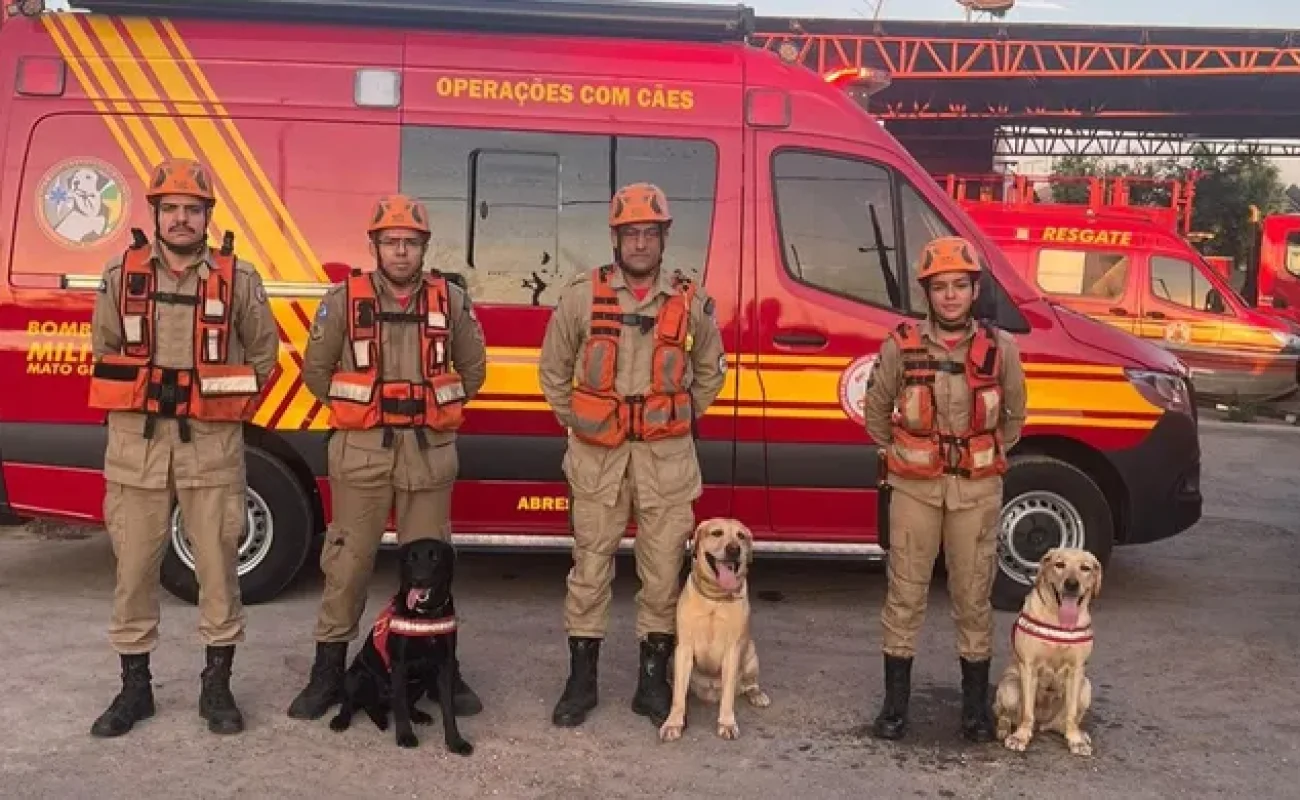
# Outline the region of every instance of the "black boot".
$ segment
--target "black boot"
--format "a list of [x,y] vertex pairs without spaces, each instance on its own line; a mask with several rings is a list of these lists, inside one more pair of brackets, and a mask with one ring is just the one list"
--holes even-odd
[[993,741],[995,734],[988,698],[990,660],[970,661],[962,658],[961,662],[963,699],[961,725],[963,735],[972,742],[983,743]]
[[464,680],[458,667],[454,680],[453,697],[453,712],[456,717],[464,717],[473,716],[483,711],[483,705],[480,699]]
[[348,642],[317,642],[315,658],[307,686],[292,701],[288,714],[291,718],[303,720],[321,719],[331,706],[341,701],[348,646]]
[[675,648],[675,637],[669,634],[652,633],[640,643],[640,664],[637,687],[632,702],[632,710],[637,714],[649,717],[657,729],[662,725],[670,713],[672,697],[670,687],[667,679],[670,660]]
[[230,689],[231,671],[235,649],[233,645],[206,648],[206,668],[202,671],[199,704],[200,717],[207,720],[209,731],[219,734],[234,734],[244,731],[244,722]]
[[907,658],[885,655],[885,698],[879,713],[873,724],[872,735],[877,738],[891,740],[901,739],[905,732],[909,705],[912,658]]
[[151,673],[149,667],[150,655],[146,654],[120,654],[122,688],[105,711],[92,723],[91,734],[96,737],[107,738],[123,735],[131,730],[136,722],[152,717],[156,711],[151,685]]
[[577,727],[585,721],[587,713],[594,709],[598,702],[597,679],[597,667],[601,642],[600,638],[568,637],[571,660],[570,674],[566,682],[563,694],[554,708],[552,720],[554,725],[562,727]]

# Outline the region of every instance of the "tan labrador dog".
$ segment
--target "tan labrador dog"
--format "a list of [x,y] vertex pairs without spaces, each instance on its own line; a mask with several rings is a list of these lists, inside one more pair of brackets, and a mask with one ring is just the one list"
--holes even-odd
[[771,701],[758,684],[759,664],[750,631],[750,609],[746,579],[752,559],[752,534],[744,524],[731,518],[714,518],[699,523],[692,538],[691,572],[679,598],[676,615],[677,637],[674,661],[673,698],[670,714],[659,730],[662,742],[679,740],[685,727],[688,688],[700,701],[719,704],[717,735],[725,739],[735,739],[740,735],[734,712],[736,696],[742,693],[756,707],[768,707]]
[[1008,749],[1024,752],[1036,730],[1054,731],[1065,737],[1071,753],[1081,756],[1092,755],[1091,737],[1081,730],[1081,723],[1092,702],[1092,685],[1084,670],[1093,650],[1092,601],[1099,595],[1102,581],[1102,568],[1095,556],[1083,549],[1055,548],[1044,554],[1033,589],[1026,598],[1012,632],[1013,657],[999,681],[994,703],[998,735]]

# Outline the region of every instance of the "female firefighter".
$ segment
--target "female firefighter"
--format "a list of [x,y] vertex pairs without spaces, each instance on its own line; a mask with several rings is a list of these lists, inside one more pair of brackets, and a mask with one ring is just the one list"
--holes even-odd
[[943,545],[962,673],[962,733],[973,742],[991,741],[994,735],[988,701],[988,683],[993,631],[990,593],[995,571],[996,545],[1008,451],[1018,441],[1025,417],[1026,389],[1019,351],[1011,336],[974,317],[981,269],[969,242],[955,236],[932,241],[920,255],[917,278],[926,293],[929,311],[926,321],[902,323],[883,344],[866,393],[866,428],[883,452],[890,502],[887,517],[889,542],[887,597],[882,611],[885,699],[871,731],[877,738],[900,739],[906,729],[911,669],[917,635],[923,622],[933,563]]

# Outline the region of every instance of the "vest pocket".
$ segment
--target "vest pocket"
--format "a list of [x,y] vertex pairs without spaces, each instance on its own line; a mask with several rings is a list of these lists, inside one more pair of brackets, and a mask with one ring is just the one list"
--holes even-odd
[[93,366],[91,388],[88,403],[89,407],[106,410],[143,410],[148,384],[148,368],[129,358],[118,355],[106,355]]
[[927,384],[921,385],[905,385],[897,403],[902,426],[910,431],[929,431],[935,427],[935,400],[932,386]]
[[450,372],[433,377],[429,385],[429,390],[426,394],[426,423],[435,430],[446,431],[458,429],[463,423],[463,409],[466,398],[463,382],[458,374]]
[[601,392],[608,392],[614,389],[617,365],[618,339],[603,335],[593,335],[589,339],[582,355],[579,377],[580,384],[594,391]]
[[905,478],[932,478],[942,473],[942,458],[941,449],[935,441],[929,437],[916,436],[900,428],[895,428],[893,432],[893,441],[890,448],[889,472]]
[[259,391],[255,372],[250,365],[237,365],[211,364],[200,366],[197,370],[197,390],[191,393],[191,412],[195,417],[216,421],[242,421],[250,417]]
[[675,394],[655,394],[646,397],[642,409],[642,439],[648,442],[683,436],[690,433],[693,413],[690,395],[684,392]]
[[578,387],[574,390],[571,400],[572,426],[573,432],[580,440],[593,444],[609,447],[617,446],[625,437],[627,428],[626,407],[615,397],[601,396]]
[[334,427],[345,429],[363,429],[373,427],[379,423],[379,404],[373,401],[375,381],[369,374],[340,372],[333,376],[329,390],[331,420]]

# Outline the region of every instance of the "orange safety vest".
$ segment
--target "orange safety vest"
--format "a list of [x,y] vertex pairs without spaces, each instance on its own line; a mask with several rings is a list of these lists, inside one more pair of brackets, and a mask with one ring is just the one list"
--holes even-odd
[[[221,249],[210,257],[210,276],[201,279],[195,296],[157,292],[157,272],[144,232],[133,228],[134,241],[124,254],[118,307],[124,343],[121,354],[105,355],[93,364],[88,406],[109,411],[133,411],[161,417],[191,418],[204,421],[239,422],[252,418],[259,391],[257,376],[251,365],[227,363],[229,348],[236,259],[233,253],[233,234],[227,232]],[[156,352],[156,307],[158,303],[195,306],[194,345],[195,366],[191,369],[159,367],[152,363]]]
[[[589,334],[582,354],[571,406],[574,435],[583,442],[612,448],[626,441],[655,441],[690,434],[694,415],[692,399],[684,383],[689,356],[686,346],[691,306],[697,287],[679,271],[674,278],[674,287],[679,291],[664,301],[655,317],[623,313],[610,280],[612,264],[592,270],[593,289]],[[624,326],[639,327],[644,333],[654,329],[656,343],[653,355],[650,393],[642,396],[621,396],[615,389],[621,332]]]
[[[462,424],[466,395],[461,377],[449,368],[449,345],[448,292],[446,278],[436,274],[426,275],[423,290],[416,295],[416,309],[410,312],[385,312],[380,310],[378,297],[371,275],[351,275],[347,281],[348,336],[356,370],[334,373],[329,390],[332,427],[344,430],[362,430],[380,427],[429,428],[439,431],[456,431]],[[384,323],[413,323],[421,326],[421,360],[423,379],[419,382],[381,380],[381,365],[383,356],[381,328]]]
[[[978,323],[965,363],[936,359],[930,354],[915,324],[903,323],[891,335],[900,349],[903,360],[903,385],[892,422],[893,444],[887,451],[888,472],[906,478],[933,479],[945,475],[976,479],[1004,474],[1008,468],[999,426],[1003,402],[1003,390],[999,379],[1001,356],[994,332],[983,323]],[[938,431],[934,389],[935,377],[939,371],[965,375],[973,399],[968,430],[957,434],[943,434]]]

